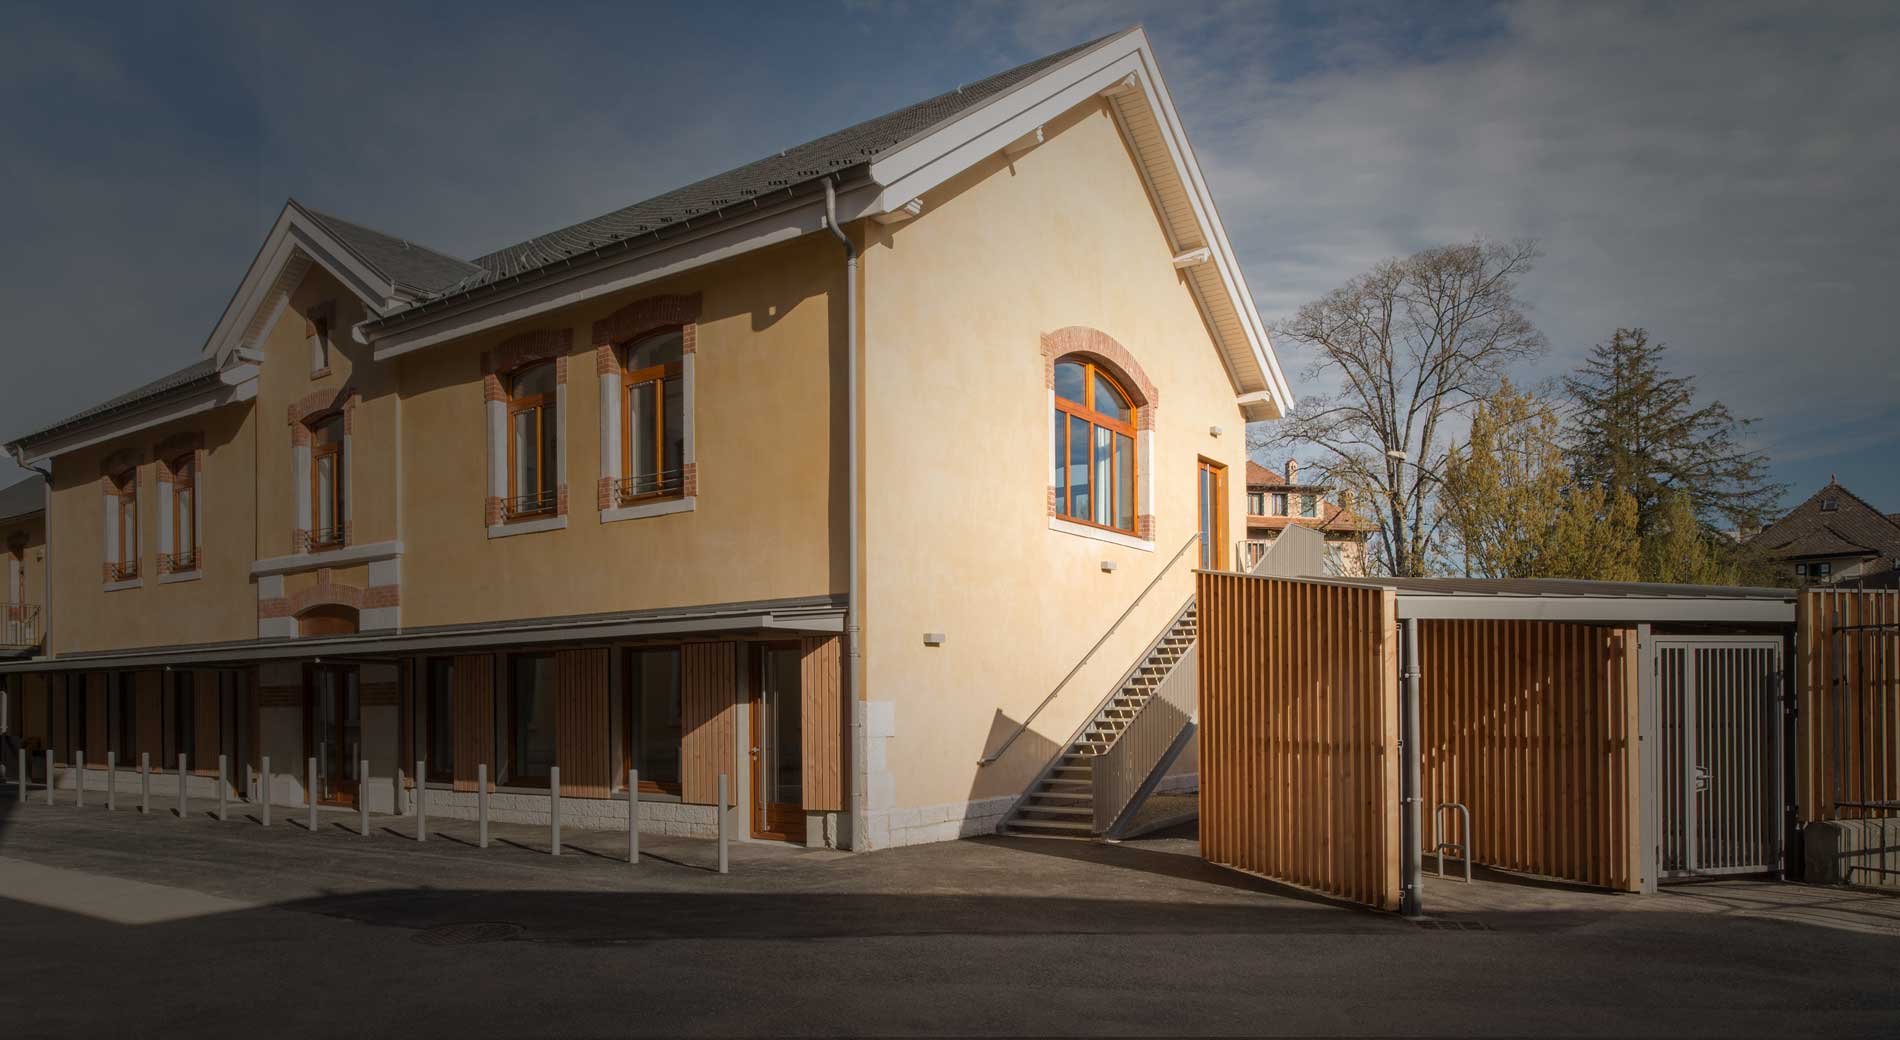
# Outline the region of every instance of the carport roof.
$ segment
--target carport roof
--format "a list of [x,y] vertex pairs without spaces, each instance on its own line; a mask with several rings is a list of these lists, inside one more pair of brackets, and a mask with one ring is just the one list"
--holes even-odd
[[1569,620],[1582,621],[1741,624],[1755,623],[1794,624],[1796,592],[1792,589],[1553,579],[1425,578],[1349,578],[1350,583],[1367,584],[1396,590],[1400,618]]

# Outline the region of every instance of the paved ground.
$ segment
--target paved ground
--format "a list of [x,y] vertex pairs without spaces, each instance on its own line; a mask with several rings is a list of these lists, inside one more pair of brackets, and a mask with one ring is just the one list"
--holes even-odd
[[0,1033],[33,1036],[191,1034],[196,1036],[772,1034],[1891,1035],[1900,1031],[1900,899],[1755,881],[1697,885],[1653,897],[1614,896],[1494,880],[1471,885],[1427,881],[1438,928],[1335,905],[1208,866],[1196,859],[1191,827],[1116,846],[996,838],[854,856],[765,846],[735,846],[731,875],[716,875],[711,844],[647,837],[641,866],[616,861],[625,838],[613,833],[570,835],[569,855],[549,857],[541,830],[496,827],[503,844],[477,850],[459,825],[418,846],[399,820],[363,839],[332,817],[314,834],[279,820],[273,826],[57,806],[0,807]]

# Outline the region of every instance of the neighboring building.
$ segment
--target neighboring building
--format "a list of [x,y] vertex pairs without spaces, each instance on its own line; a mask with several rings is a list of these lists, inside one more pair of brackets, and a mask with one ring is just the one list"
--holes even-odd
[[1295,525],[1317,530],[1325,539],[1329,572],[1337,576],[1362,577],[1367,575],[1366,539],[1376,526],[1357,517],[1326,485],[1300,483],[1297,460],[1288,459],[1284,472],[1278,472],[1248,461],[1247,540],[1240,546],[1247,565],[1262,557],[1282,530]]
[[[4,593],[0,595],[0,659],[27,657],[40,651],[43,638],[45,535],[44,517],[45,483],[39,476],[32,476],[0,490],[0,549],[5,555]],[[0,688],[0,731],[19,733],[21,699]]]
[[1890,586],[1895,579],[1891,573],[1900,567],[1900,524],[1830,478],[1829,483],[1793,510],[1752,537],[1748,543],[1786,564],[1791,581],[1798,585]]
[[636,767],[649,827],[709,836],[720,777],[729,777],[740,836],[870,848],[990,831],[1184,610],[1195,566],[1223,568],[1246,515],[1226,476],[1245,465],[1244,424],[1281,417],[1292,400],[1143,33],[1135,29],[1051,56],[624,209],[469,260],[288,202],[195,362],[7,446],[18,462],[52,469],[47,551],[56,615],[44,653],[0,667],[24,707],[23,728],[65,761],[187,763],[204,791],[225,755],[239,793],[257,797],[266,760],[276,801],[303,802],[306,759],[317,758],[316,799],[403,811],[423,788],[432,815],[472,815],[479,766],[496,789],[497,820],[545,814],[552,766],[567,797],[595,800],[568,819],[610,826]]

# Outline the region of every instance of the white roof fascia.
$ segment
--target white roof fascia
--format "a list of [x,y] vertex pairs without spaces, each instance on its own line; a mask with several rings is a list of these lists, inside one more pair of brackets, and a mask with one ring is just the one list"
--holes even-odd
[[[424,315],[385,331],[358,325],[353,332],[359,341],[374,345],[373,359],[381,361],[691,270],[825,229],[822,197],[800,197],[739,218],[729,214],[694,232],[661,239],[645,250],[577,263],[572,269],[537,274],[522,284],[497,291],[487,289],[476,306],[448,306],[437,316]],[[876,197],[874,186],[861,184],[838,195],[840,221],[863,217]]]
[[21,454],[19,465],[34,466],[68,453],[230,404],[252,400],[256,397],[258,368],[256,364],[243,364],[221,373],[218,384],[179,398],[170,399],[121,415],[103,419],[96,425],[90,423]]
[[274,298],[279,273],[300,252],[354,292],[373,312],[381,313],[400,301],[396,287],[366,265],[305,214],[293,201],[285,206],[202,349],[202,356],[227,357],[232,350],[253,345],[242,340],[258,310],[280,304]]
[[1013,143],[1065,111],[1133,76],[1151,109],[1169,149],[1169,159],[1183,183],[1191,205],[1240,322],[1259,371],[1259,387],[1267,390],[1280,415],[1292,410],[1293,395],[1273,351],[1181,123],[1159,73],[1144,31],[1136,28],[1081,53],[991,101],[898,146],[871,164],[871,178],[884,189],[869,213],[880,214],[898,208]]
[[1397,599],[1399,619],[1511,619],[1549,621],[1638,623],[1644,622],[1758,624],[1795,624],[1795,603],[1789,600],[1676,597],[1593,597],[1587,596],[1421,595],[1400,590]]

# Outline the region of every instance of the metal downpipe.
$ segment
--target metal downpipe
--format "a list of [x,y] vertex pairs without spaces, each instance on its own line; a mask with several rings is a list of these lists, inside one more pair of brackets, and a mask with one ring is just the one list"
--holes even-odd
[[1422,916],[1422,825],[1420,711],[1420,679],[1417,620],[1409,618],[1402,621],[1403,667],[1402,677],[1401,804],[1401,891],[1400,910],[1403,916],[1413,918]]
[[[845,255],[847,463],[848,573],[844,635],[850,698],[853,704],[852,776],[858,776],[866,760],[864,669],[861,647],[860,556],[860,454],[859,447],[860,407],[858,387],[859,342],[857,317],[858,250],[837,221],[835,184],[830,177],[824,181],[826,226],[842,245]],[[852,849],[861,849],[868,830],[863,783],[851,783],[851,817],[849,843]]]

